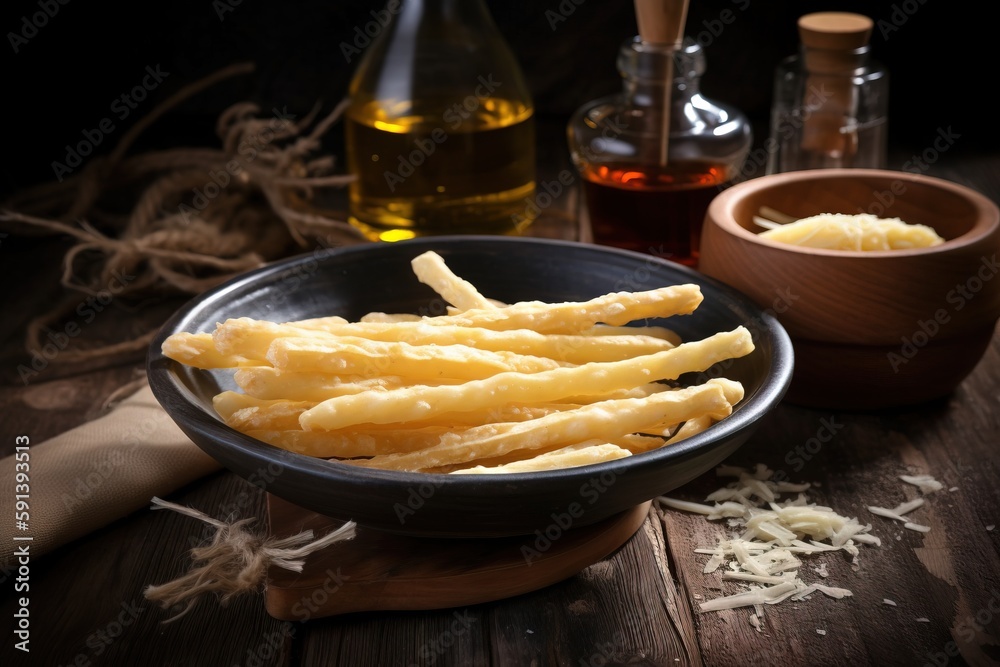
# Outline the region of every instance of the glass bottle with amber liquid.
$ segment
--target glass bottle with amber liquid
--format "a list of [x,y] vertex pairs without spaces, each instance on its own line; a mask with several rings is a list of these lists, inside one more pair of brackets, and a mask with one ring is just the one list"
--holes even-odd
[[519,64],[495,24],[483,0],[405,0],[392,6],[398,11],[362,57],[351,83],[345,125],[348,168],[355,178],[349,187],[349,222],[373,240],[393,241],[420,236],[447,234],[518,234],[531,225],[535,182],[534,105]]
[[687,3],[664,0],[635,0],[640,35],[627,39],[620,49],[617,65],[624,82],[622,92],[586,103],[575,112],[568,125],[568,140],[572,158],[583,179],[584,198],[593,242],[655,255],[692,267],[697,266],[701,229],[710,200],[739,177],[753,140],[749,120],[738,109],[703,97],[698,84],[707,67],[702,47],[689,38],[682,38]]

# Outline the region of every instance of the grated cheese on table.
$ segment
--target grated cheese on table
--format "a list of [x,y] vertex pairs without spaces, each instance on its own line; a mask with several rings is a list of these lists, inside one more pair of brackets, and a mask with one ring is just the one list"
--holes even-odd
[[[844,551],[857,560],[860,544],[881,546],[880,538],[871,534],[872,524],[862,524],[855,518],[842,516],[831,508],[812,503],[805,494],[811,485],[773,481],[773,471],[759,463],[754,470],[724,465],[716,469],[717,475],[737,479],[705,497],[711,505],[662,496],[657,499],[662,507],[704,515],[708,520],[728,519],[738,531],[736,535],[720,537],[716,546],[695,548],[696,553],[710,556],[703,569],[707,575],[724,567],[722,579],[746,582],[747,591],[702,602],[698,605],[703,613],[754,605],[757,619],[763,616],[763,605],[773,605],[789,599],[794,601],[806,599],[815,592],[837,599],[852,596],[851,590],[817,583],[808,584],[800,578],[801,558],[832,551]],[[797,494],[795,498],[779,501],[782,494]],[[819,574],[826,577],[824,563]]]
[[908,475],[901,475],[900,479],[905,482],[914,485],[918,487],[922,493],[929,493],[937,491],[943,488],[943,484],[930,475],[926,474],[912,476]]
[[907,522],[903,524],[905,528],[919,532],[925,533],[930,532],[931,528],[928,526],[923,525],[910,522]]
[[[921,496],[910,501],[902,503],[895,508],[891,509],[875,506],[868,506],[869,512],[887,518],[902,522],[905,528],[916,531],[926,533],[930,531],[930,527],[909,521],[904,515],[924,505],[925,501]],[[903,480],[915,484],[927,482],[924,478],[933,479],[926,475],[916,477],[900,476]],[[943,487],[935,481],[938,486],[935,490]]]

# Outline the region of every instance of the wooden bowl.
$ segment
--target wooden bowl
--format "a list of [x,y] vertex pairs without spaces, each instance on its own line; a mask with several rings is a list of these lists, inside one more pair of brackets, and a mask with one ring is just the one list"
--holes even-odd
[[[971,372],[984,354],[1000,317],[1000,281],[997,254],[1000,249],[1000,211],[993,201],[972,189],[949,181],[906,172],[860,169],[820,169],[763,176],[737,184],[718,195],[707,210],[701,244],[700,271],[742,291],[763,308],[771,310],[791,335],[796,356],[792,382],[786,401],[812,407],[867,410],[915,404],[947,395]],[[947,241],[932,248],[868,252],[803,248],[761,238],[752,217],[766,206],[799,218],[825,213],[869,214],[932,227]]]

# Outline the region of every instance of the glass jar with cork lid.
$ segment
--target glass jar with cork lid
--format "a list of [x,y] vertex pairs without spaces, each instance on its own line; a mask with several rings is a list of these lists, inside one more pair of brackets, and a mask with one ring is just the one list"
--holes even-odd
[[739,176],[752,143],[751,125],[743,113],[731,106],[707,98],[700,93],[700,81],[707,68],[702,46],[683,36],[687,10],[687,0],[634,0],[639,34],[622,43],[617,63],[623,81],[623,91],[582,105],[572,116],[567,129],[571,157],[583,178],[586,210],[594,242],[655,255],[690,266],[697,266],[701,227],[710,200]]
[[770,174],[807,169],[828,168],[885,168],[887,147],[888,73],[885,67],[871,57],[870,38],[874,22],[868,16],[846,12],[818,12],[800,16],[797,26],[801,44],[799,53],[787,57],[776,67],[766,172]]

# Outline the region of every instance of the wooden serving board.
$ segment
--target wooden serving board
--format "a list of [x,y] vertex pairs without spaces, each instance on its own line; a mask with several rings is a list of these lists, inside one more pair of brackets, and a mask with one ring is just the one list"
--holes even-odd
[[[632,537],[644,521],[651,507],[650,501],[592,525],[558,531],[557,539],[536,544],[537,535],[475,539],[422,538],[389,533],[358,526],[354,539],[337,543],[309,556],[301,574],[275,567],[269,568],[265,599],[268,613],[279,620],[301,620],[363,611],[440,609],[498,600],[537,590],[570,577],[614,552]],[[345,523],[304,509],[268,493],[267,504],[270,533],[281,538],[311,528],[318,537],[338,528]]]

